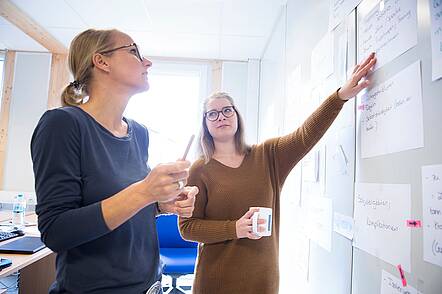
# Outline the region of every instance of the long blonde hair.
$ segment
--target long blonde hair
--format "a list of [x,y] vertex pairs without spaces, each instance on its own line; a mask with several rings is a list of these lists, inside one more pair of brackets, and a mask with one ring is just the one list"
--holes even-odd
[[68,59],[69,61],[69,68],[75,80],[68,85],[67,85],[61,95],[63,105],[77,106],[83,103],[83,99],[87,96],[92,76],[93,60],[92,62],[93,54],[110,49],[113,45],[113,36],[120,31],[114,29],[108,30],[101,30],[89,29],[77,35],[72,41],[70,46]]
[[[235,104],[232,97],[228,93],[222,92],[217,92],[208,97],[204,102],[203,106],[202,121],[202,128],[201,128],[199,141],[200,141],[199,151],[200,155],[204,158],[205,163],[208,163],[212,157],[214,153],[215,149],[213,138],[210,133],[207,127],[205,115],[209,101],[213,99],[226,99],[230,102],[233,107]],[[235,111],[237,116],[238,127],[234,137],[236,151],[241,154],[245,154],[249,152],[251,148],[245,141],[245,134],[244,123],[241,114],[235,106]]]

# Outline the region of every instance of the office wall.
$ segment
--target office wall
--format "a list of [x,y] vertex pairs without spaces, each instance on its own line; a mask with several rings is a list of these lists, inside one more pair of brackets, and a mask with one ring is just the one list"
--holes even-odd
[[[325,169],[325,178],[320,180],[322,187],[316,191],[320,196],[331,200],[333,211],[354,218],[354,197],[355,183],[361,182],[391,184],[411,184],[411,206],[410,217],[422,220],[423,215],[421,166],[442,163],[441,145],[442,141],[442,80],[431,82],[431,56],[429,0],[417,0],[418,24],[418,45],[384,66],[372,78],[377,83],[393,76],[417,60],[421,60],[424,128],[424,147],[365,159],[361,158],[360,134],[358,128],[358,110],[355,100],[346,103],[340,114],[316,149],[323,151],[326,164],[318,169]],[[287,0],[286,14],[280,17],[285,20],[285,32],[276,28],[262,60],[259,135],[263,138],[288,131],[289,126],[281,122],[281,117],[287,116],[284,111],[292,108],[289,100],[298,95],[295,108],[309,110],[317,96],[324,97],[331,91],[342,84],[342,77],[336,75],[342,69],[339,42],[347,34],[348,46],[346,71],[351,70],[355,64],[357,53],[358,22],[361,17],[356,9],[332,33],[334,53],[334,73],[323,85],[312,84],[311,78],[314,74],[311,64],[312,51],[328,30],[330,4],[329,0],[311,1]],[[304,201],[312,195],[307,190],[302,175],[289,178],[285,185],[289,187],[285,194],[296,199],[299,191],[299,203],[294,204],[282,199],[282,204],[289,208],[285,216],[282,208],[282,223],[291,229],[281,230],[281,239],[290,244],[281,243],[280,264],[291,264],[289,268],[281,267],[281,293],[307,293],[366,294],[381,293],[382,270],[384,270],[398,278],[399,274],[397,267],[352,245],[352,241],[333,231],[331,237],[331,251],[326,250],[312,239],[305,245],[301,237],[287,237],[283,234],[296,235],[307,219],[295,215],[301,212]],[[411,271],[405,273],[409,285],[423,293],[442,294],[442,269],[423,260],[423,229],[411,230]],[[299,90],[295,96],[289,93],[291,75],[298,70],[300,74]],[[286,92],[281,100],[285,110],[276,110],[274,93],[278,93],[284,80]],[[372,5],[377,0],[364,0],[360,5]],[[348,163],[342,164],[341,154],[345,154]],[[281,73],[284,77],[280,79],[275,78]],[[289,278],[293,288],[287,286]],[[300,116],[307,115],[301,111]]]
[[[360,130],[358,128],[356,166],[356,182],[391,184],[411,184],[411,208],[410,215],[412,219],[423,220],[423,201],[421,167],[427,165],[442,164],[442,80],[432,81],[431,74],[431,60],[430,23],[429,0],[417,0],[418,40],[417,45],[379,69],[375,74],[373,78],[378,81],[389,79],[420,59],[423,111],[424,147],[368,158],[361,158]],[[430,263],[423,260],[423,229],[411,229],[411,271],[405,273],[408,284],[424,294],[442,294],[442,267]],[[353,294],[380,293],[380,285],[382,269],[399,277],[397,266],[383,261],[355,247],[353,263]],[[377,1],[367,0],[360,4],[370,7]],[[361,12],[363,7],[359,7],[358,20],[362,18]]]
[[[304,109],[304,113],[298,111],[297,115],[304,117],[318,106],[320,102],[340,86],[339,82],[338,69],[342,64],[334,62],[333,74],[326,80],[329,85],[313,83],[312,78],[322,69],[312,68],[311,61],[312,51],[318,43],[328,33],[328,18],[330,1],[288,1],[287,6],[286,62],[287,76],[297,68],[300,69],[303,89],[299,89],[300,95],[297,108]],[[354,121],[354,101],[346,102],[338,117],[323,138],[311,152],[317,152],[319,157],[318,172],[322,174],[316,183],[310,183],[303,178],[296,184],[301,185],[300,206],[304,209],[308,200],[313,197],[323,197],[327,201],[331,202],[333,212],[337,212],[351,217],[353,213],[353,200],[354,142],[355,138],[354,125],[350,122]],[[338,234],[331,232],[329,249],[319,245],[317,241],[311,239],[306,261],[307,277],[302,277],[308,282],[304,293],[325,293],[336,294],[351,293],[352,246],[351,241]],[[333,61],[338,61],[337,43],[340,37],[348,33],[341,25],[331,36],[334,49]],[[345,151],[349,164],[342,169],[339,154],[341,146]],[[301,173],[306,172],[301,161]],[[351,25],[351,15],[348,21]],[[308,185],[312,189],[305,189]],[[353,29],[350,24],[349,30]]]
[[44,53],[33,53],[17,52],[16,57],[12,95],[10,108],[7,149],[5,164],[5,169],[4,190],[23,191],[34,191],[34,182],[30,152],[30,142],[32,133],[39,119],[47,107],[47,102],[51,61],[51,55]]
[[[289,1],[278,22],[262,59],[259,133],[261,139],[283,134],[294,130],[302,121],[319,103],[313,103],[314,107],[311,107],[312,95],[309,83],[310,75],[310,57],[312,49],[328,30],[328,22],[324,21],[328,15],[328,1],[313,2]],[[281,206],[280,293],[300,293],[350,293],[351,285],[352,250],[350,241],[338,235],[333,235],[331,253],[314,243],[305,239],[305,234],[301,228],[307,220],[299,216],[302,200],[311,196],[321,196],[301,193],[301,163],[299,163],[288,177],[282,193]],[[326,186],[324,196],[333,201],[334,210],[347,215],[352,215],[353,179],[353,165],[349,165],[345,174],[338,173],[333,181],[325,180]],[[328,134],[333,133],[333,128],[340,133],[341,144],[345,146],[349,160],[354,159],[354,125],[348,127],[348,121],[354,119],[354,103],[350,102],[344,108],[339,118],[333,125]],[[301,70],[301,87],[290,90],[292,72],[297,68]],[[323,168],[327,167],[328,176],[334,174],[336,164],[334,158],[327,153],[327,157],[321,158],[327,162],[322,164]],[[317,147],[323,148],[330,140],[330,152],[336,152],[334,136],[326,136]],[[288,107],[292,99],[297,99],[295,107]],[[340,28],[336,38],[347,32]],[[297,92],[291,95],[290,91]]]
[[245,125],[246,142],[253,145],[257,140],[257,128],[258,114],[257,116],[259,81],[259,60],[253,60],[253,59],[246,62],[224,61],[222,63],[222,74],[221,87],[220,91],[229,93],[234,100],[236,105],[241,113],[243,117]]
[[258,134],[258,141],[261,142],[265,139],[279,135],[282,130],[282,116],[279,114],[283,113],[285,98],[285,38],[286,32],[285,13],[285,8],[281,11],[281,15],[276,23],[261,60],[260,86],[259,107]]

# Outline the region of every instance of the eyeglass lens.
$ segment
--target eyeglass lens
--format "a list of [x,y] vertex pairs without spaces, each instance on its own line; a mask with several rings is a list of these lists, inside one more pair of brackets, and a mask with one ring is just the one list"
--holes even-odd
[[214,121],[218,119],[219,118],[219,114],[222,113],[224,117],[228,118],[232,116],[234,113],[234,107],[232,106],[225,106],[227,107],[223,107],[221,111],[213,110],[207,112],[206,115],[207,119],[210,121]]

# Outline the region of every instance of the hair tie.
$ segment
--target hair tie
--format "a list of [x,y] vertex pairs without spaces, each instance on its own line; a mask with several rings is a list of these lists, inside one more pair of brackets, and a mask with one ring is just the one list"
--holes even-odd
[[76,89],[78,89],[81,83],[79,81],[75,80],[68,85],[70,86],[72,86]]

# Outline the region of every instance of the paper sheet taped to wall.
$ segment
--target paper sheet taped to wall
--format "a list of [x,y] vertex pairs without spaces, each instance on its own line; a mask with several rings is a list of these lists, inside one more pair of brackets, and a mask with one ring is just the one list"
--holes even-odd
[[416,0],[385,0],[379,2],[371,11],[366,14],[362,12],[363,15],[360,23],[359,34],[359,60],[362,61],[372,52],[376,52],[377,58],[377,62],[374,69],[379,68],[396,58],[408,50],[417,45],[417,7]]
[[420,61],[417,61],[386,81],[373,87],[362,95],[358,101],[360,117],[360,121],[361,157],[365,158],[407,150],[422,147],[424,146],[422,95]]
[[317,85],[334,72],[334,56],[333,35],[327,32],[324,36],[313,49],[311,55],[311,81],[314,87]]
[[411,270],[410,260],[411,248],[411,235],[410,230],[406,225],[406,220],[410,219],[411,201],[411,185],[402,184],[356,183],[355,188],[355,200],[354,217],[355,223],[354,246],[367,252],[395,266],[401,264],[403,269],[409,273]]
[[383,270],[382,272],[381,289],[381,294],[396,294],[400,293],[405,294],[423,294],[414,288],[409,285],[408,284],[405,288],[402,284],[401,280],[388,272]]
[[430,166],[423,166],[422,169],[423,216],[424,244],[424,260],[442,267],[442,165],[434,165]]
[[335,212],[334,215],[333,224],[333,228],[334,232],[338,233],[346,238],[350,240],[353,240],[354,230],[354,221],[351,217]]
[[442,77],[442,0],[430,0],[431,25],[431,32],[432,54],[432,80],[434,81]]
[[331,252],[332,240],[332,199],[324,197],[311,196],[306,198],[303,204],[306,210],[306,220],[305,220],[307,224],[306,228],[306,232],[309,238],[323,248],[329,252]]

